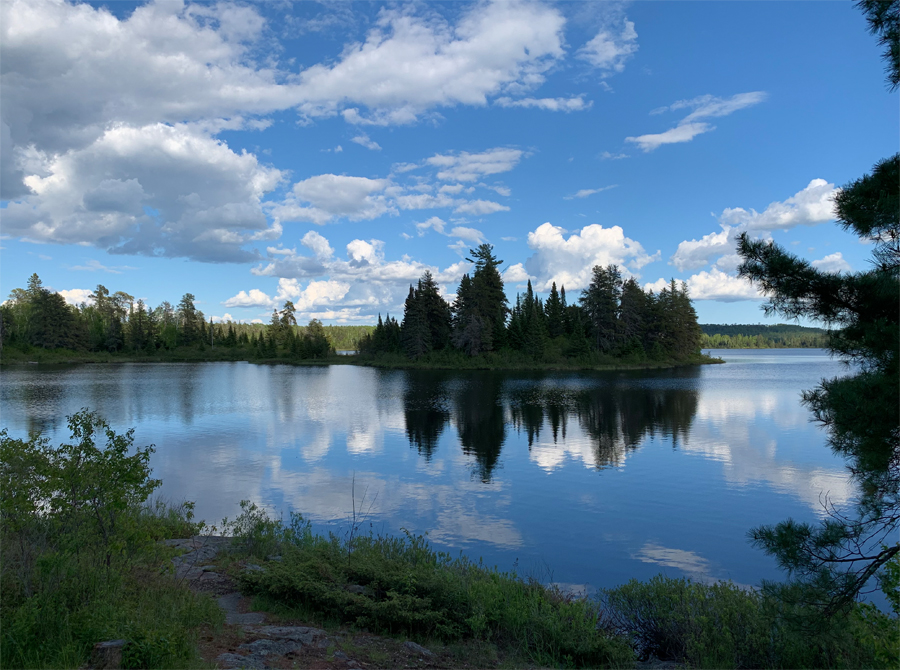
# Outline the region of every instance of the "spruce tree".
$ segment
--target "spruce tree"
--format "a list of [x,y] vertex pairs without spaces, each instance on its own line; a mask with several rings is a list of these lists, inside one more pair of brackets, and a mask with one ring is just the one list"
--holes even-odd
[[470,251],[472,258],[466,260],[475,263],[475,270],[472,276],[470,302],[478,319],[470,322],[480,321],[482,330],[480,348],[483,352],[501,348],[505,343],[505,334],[506,320],[508,313],[507,300],[504,290],[504,284],[498,268],[504,261],[498,259],[493,255],[493,246],[485,243]]
[[592,337],[596,348],[605,353],[609,352],[617,346],[619,341],[618,311],[622,288],[621,272],[617,266],[611,264],[605,268],[598,265],[593,268],[592,279],[589,285],[582,293],[580,302],[588,318]]
[[643,353],[646,334],[649,318],[649,311],[648,296],[640,287],[634,278],[630,278],[623,283],[620,304],[620,336],[624,350],[633,353]]
[[422,295],[411,286],[405,303],[404,314],[401,326],[401,339],[404,352],[409,358],[417,359],[427,354],[431,349],[431,332],[428,325],[425,302]]
[[422,303],[426,322],[430,332],[430,346],[432,350],[440,350],[449,346],[451,331],[451,311],[450,306],[440,294],[440,290],[431,273],[427,269],[418,282],[417,291],[418,300]]
[[510,317],[507,329],[507,343],[510,348],[514,350],[522,350],[525,345],[525,317],[523,303],[521,295],[517,293],[516,302],[510,313]]
[[534,361],[541,361],[545,352],[547,335],[542,311],[539,300],[531,300],[530,312],[527,316],[524,349],[525,353]]
[[475,356],[492,349],[491,325],[488,319],[480,313],[476,299],[476,291],[474,282],[467,274],[462,277],[453,309],[453,325],[452,342],[454,346],[471,356]]
[[180,302],[177,311],[177,318],[180,328],[178,332],[178,344],[189,346],[197,342],[199,335],[199,329],[197,321],[197,311],[194,304],[195,298],[193,294],[189,293],[185,293]]
[[552,282],[550,293],[545,306],[545,311],[547,322],[548,337],[555,338],[565,334],[565,309],[564,304],[557,289],[556,283]]

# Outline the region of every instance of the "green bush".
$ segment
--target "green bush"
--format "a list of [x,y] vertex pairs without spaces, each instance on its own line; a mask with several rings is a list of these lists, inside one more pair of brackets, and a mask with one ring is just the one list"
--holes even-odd
[[641,657],[653,656],[702,668],[896,668],[900,659],[897,652],[900,635],[897,619],[880,612],[871,604],[857,604],[848,614],[829,618],[788,605],[790,598],[777,598],[762,592],[743,589],[729,582],[709,584],[660,576],[645,582],[631,581],[620,587],[604,591],[602,598],[613,631],[628,637]]
[[25,440],[11,439],[5,430],[0,433],[0,521],[0,667],[81,667],[97,641],[127,638],[126,661],[136,667],[181,667],[195,659],[191,630],[201,622],[218,623],[223,616],[211,598],[196,596],[163,573],[173,552],[155,540],[194,535],[202,526],[194,522],[192,502],[174,506],[158,501],[148,506],[146,499],[160,483],[150,477],[149,458],[153,448],[133,449],[132,431],[119,436],[97,415],[84,410],[68,418],[74,442],[53,447],[38,435]]

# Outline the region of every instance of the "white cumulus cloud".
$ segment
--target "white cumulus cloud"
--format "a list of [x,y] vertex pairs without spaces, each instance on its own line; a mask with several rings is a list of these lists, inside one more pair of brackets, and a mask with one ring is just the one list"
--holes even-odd
[[811,265],[820,271],[832,273],[845,272],[852,272],[852,267],[843,257],[841,252],[835,252],[824,257],[824,258],[812,261]]
[[[706,271],[702,271],[692,276],[686,280],[691,298],[695,300],[714,300],[722,302],[732,302],[746,300],[762,300],[766,297],[752,285],[749,280],[740,278],[716,268]],[[669,285],[669,281],[661,278],[655,282],[645,284],[644,289],[658,292]]]
[[736,227],[740,226],[749,231],[763,231],[786,230],[802,225],[811,226],[826,222],[834,219],[834,198],[838,191],[833,184],[823,179],[812,179],[804,189],[782,202],[774,202],[768,205],[762,213],[752,209],[726,208],[719,219],[723,224]]
[[737,236],[744,231],[766,235],[776,230],[787,230],[799,226],[813,226],[834,219],[834,197],[838,191],[833,184],[821,179],[813,179],[805,188],[785,200],[771,203],[760,213],[754,209],[726,208],[718,218],[722,230],[708,234],[699,239],[682,241],[669,262],[681,271],[699,268],[707,264],[711,257],[734,253]]
[[93,300],[91,296],[93,291],[89,289],[70,289],[57,291],[65,300],[69,305],[79,305],[83,303],[92,304]]
[[622,228],[618,226],[606,228],[598,224],[591,224],[565,238],[565,230],[547,222],[528,234],[528,246],[536,252],[524,262],[524,268],[529,276],[535,278],[535,288],[540,291],[548,290],[553,281],[571,290],[584,288],[589,284],[592,270],[595,265],[617,264],[628,274],[635,273],[646,264],[658,259],[659,252],[649,256],[640,243],[626,237]]
[[[491,96],[529,90],[543,82],[543,73],[564,55],[562,31],[565,21],[559,10],[539,3],[513,1],[480,3],[464,13],[453,26],[435,13],[422,16],[413,15],[413,6],[382,10],[376,23],[363,42],[347,45],[336,63],[314,65],[300,73],[301,110],[310,117],[329,116],[340,112],[348,122],[386,125],[413,122],[426,110],[436,107],[458,105],[485,105]],[[368,114],[360,112],[358,106],[368,107]]]
[[282,202],[271,207],[271,212],[277,221],[306,221],[320,225],[338,218],[347,218],[351,220],[367,220],[376,218],[394,210],[387,198],[382,193],[390,184],[389,180],[330,174],[323,174],[306,179],[295,184],[290,195]]
[[281,228],[268,226],[261,201],[283,178],[279,170],[261,165],[253,154],[234,152],[196,126],[155,124],[138,128],[125,126],[112,127],[86,146],[58,154],[40,153],[43,169],[26,176],[24,181],[33,193],[8,204],[3,217],[4,233],[44,242],[90,245],[118,253],[176,256],[212,261],[253,260],[257,255],[242,248],[249,240],[278,238]]

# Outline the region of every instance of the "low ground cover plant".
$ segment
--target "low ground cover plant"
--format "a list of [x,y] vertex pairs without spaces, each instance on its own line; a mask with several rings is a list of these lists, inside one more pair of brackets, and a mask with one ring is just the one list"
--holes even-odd
[[344,537],[315,535],[299,515],[292,515],[289,524],[271,520],[259,507],[245,501],[243,514],[231,527],[243,555],[262,560],[276,553],[279,559],[266,562],[264,570],[246,570],[241,575],[242,586],[249,592],[291,607],[305,606],[310,614],[384,634],[399,634],[423,640],[436,639],[445,642],[472,639],[493,643],[520,659],[537,665],[588,667],[630,667],[635,659],[625,640],[609,634],[601,624],[602,615],[596,602],[570,597],[558,591],[469,560],[433,550],[424,537],[406,533],[399,537],[349,534]]

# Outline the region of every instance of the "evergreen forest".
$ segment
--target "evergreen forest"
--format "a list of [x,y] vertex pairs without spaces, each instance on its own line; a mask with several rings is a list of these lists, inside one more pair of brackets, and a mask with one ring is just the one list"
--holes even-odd
[[452,305],[443,298],[434,277],[427,271],[409,291],[401,321],[379,315],[376,326],[325,326],[315,318],[303,327],[297,323],[295,305],[287,300],[281,310],[274,309],[268,324],[215,323],[196,308],[196,296],[187,292],[175,306],[166,300],[154,308],[128,294],[98,285],[88,301],[77,306],[68,305],[62,295],[44,287],[37,274],[31,275],[25,289],[14,289],[0,308],[0,339],[5,361],[56,353],[63,358],[81,355],[153,360],[332,360],[338,350],[359,351],[361,362],[384,366],[467,367],[525,367],[548,364],[578,367],[619,364],[650,365],[699,362],[703,335],[685,285],[672,282],[658,293],[643,290],[633,278],[624,279],[618,266],[594,267],[591,284],[569,303],[564,286],[552,285],[546,300],[536,295],[530,281],[510,309],[499,268],[502,263],[487,243],[471,251],[474,272],[463,276]]
[[274,310],[269,324],[214,323],[196,308],[194,295],[187,292],[176,306],[166,301],[154,308],[122,291],[111,292],[102,284],[90,295],[91,301],[77,306],[68,305],[62,295],[45,288],[37,274],[32,274],[25,289],[14,289],[0,308],[0,339],[5,359],[16,358],[16,354],[33,354],[37,351],[58,352],[64,355],[85,353],[172,360],[191,359],[243,360],[254,358],[322,359],[332,355],[336,349],[355,349],[357,341],[369,328],[324,326],[315,318],[305,326],[298,326],[293,305],[289,300],[280,311]]
[[786,348],[823,348],[827,346],[827,330],[790,324],[765,325],[759,324],[731,325],[701,324],[701,348],[743,349]]
[[475,271],[463,276],[452,304],[444,300],[433,277],[427,271],[409,291],[402,320],[379,316],[375,330],[360,341],[360,353],[370,359],[388,361],[403,359],[426,365],[457,362],[467,359],[498,360],[513,364],[554,364],[599,365],[616,361],[638,364],[660,362],[699,362],[702,333],[686,285],[672,282],[658,293],[643,290],[633,278],[623,279],[622,271],[615,265],[593,267],[591,283],[570,303],[564,286],[552,284],[545,300],[536,295],[529,279],[525,294],[518,294],[514,306],[509,307],[499,267],[503,262],[494,255],[492,245],[484,244],[470,251]]

